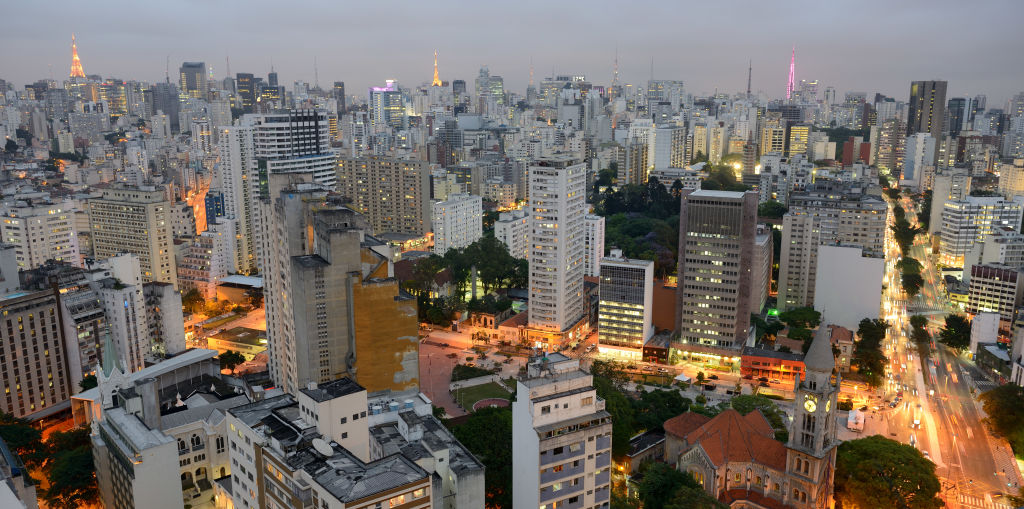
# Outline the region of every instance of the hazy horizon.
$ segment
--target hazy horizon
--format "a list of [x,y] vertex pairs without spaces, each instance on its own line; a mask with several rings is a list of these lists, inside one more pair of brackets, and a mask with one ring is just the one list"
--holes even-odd
[[296,80],[314,84],[314,57],[322,88],[343,80],[348,94],[364,95],[366,88],[392,78],[409,88],[431,80],[433,51],[439,51],[442,80],[464,79],[471,90],[481,64],[504,78],[508,90],[524,93],[532,60],[536,82],[554,73],[584,74],[595,84],[610,84],[617,49],[621,83],[643,84],[651,77],[652,58],[654,79],[683,79],[689,92],[700,95],[742,92],[746,87],[748,60],[753,62],[753,89],[775,98],[783,96],[792,46],[797,48],[797,79],[818,79],[821,87],[835,86],[840,98],[845,91],[879,92],[905,101],[911,80],[942,79],[949,82],[947,98],[987,94],[990,107],[1002,107],[1007,99],[1024,88],[1024,68],[1014,56],[1023,42],[1013,22],[1024,12],[1024,3],[1002,0],[977,5],[949,0],[933,2],[859,2],[854,4],[802,1],[785,3],[739,1],[723,7],[721,3],[683,4],[648,2],[614,3],[605,1],[548,3],[530,0],[513,4],[437,2],[390,7],[358,4],[320,5],[300,11],[281,11],[280,4],[259,0],[242,4],[193,0],[140,5],[127,13],[123,5],[104,0],[86,4],[67,2],[22,2],[5,5],[0,27],[7,50],[0,59],[0,77],[20,88],[39,79],[66,79],[70,64],[71,33],[75,33],[85,73],[151,82],[164,80],[167,58],[174,82],[183,61],[204,61],[220,80],[226,75],[226,57],[230,57],[232,74],[246,71],[264,77],[273,66],[289,91]]

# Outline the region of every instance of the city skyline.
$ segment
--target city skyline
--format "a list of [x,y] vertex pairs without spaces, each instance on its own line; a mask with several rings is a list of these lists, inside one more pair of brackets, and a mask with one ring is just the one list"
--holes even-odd
[[[595,84],[611,84],[616,55],[622,83],[642,84],[653,78],[683,80],[691,94],[708,95],[718,91],[730,94],[745,91],[748,60],[753,62],[753,91],[784,98],[791,48],[797,46],[796,81],[817,79],[823,86],[834,86],[841,96],[845,91],[878,92],[898,98],[905,96],[908,81],[940,78],[951,83],[949,97],[987,94],[995,106],[1017,93],[1024,71],[1004,65],[994,48],[1015,43],[1010,15],[1021,7],[1008,1],[973,5],[941,1],[941,7],[924,14],[912,5],[872,3],[855,12],[838,5],[802,2],[785,11],[757,3],[743,3],[741,15],[726,27],[685,20],[714,19],[715,7],[696,5],[682,7],[653,5],[638,10],[644,22],[622,27],[599,3],[546,6],[542,12],[532,2],[510,13],[495,7],[411,6],[393,14],[383,35],[370,20],[383,15],[373,6],[324,6],[315,18],[256,7],[239,13],[226,6],[202,6],[202,11],[158,5],[148,6],[148,18],[162,20],[160,28],[144,23],[111,23],[81,12],[31,4],[10,5],[1,24],[10,45],[21,51],[0,58],[3,78],[21,85],[40,79],[64,80],[69,70],[71,33],[75,33],[85,73],[154,82],[163,80],[168,59],[172,82],[182,61],[205,61],[218,80],[226,76],[228,57],[232,73],[266,74],[273,66],[287,86],[298,80],[328,86],[334,81],[345,81],[352,96],[390,78],[410,87],[432,81],[432,51],[438,50],[441,80],[474,80],[480,67],[488,64],[492,74],[503,76],[510,91],[525,92],[532,64],[536,82],[553,73],[584,74]],[[988,21],[985,42],[970,38],[928,36],[956,31],[965,17]],[[558,34],[568,26],[582,27],[566,38],[527,37],[515,27],[535,26],[531,34]],[[31,20],[47,20],[48,31],[33,30]],[[422,23],[440,14],[445,15],[435,23]],[[91,12],[107,12],[98,4]],[[579,23],[564,24],[575,16]]]

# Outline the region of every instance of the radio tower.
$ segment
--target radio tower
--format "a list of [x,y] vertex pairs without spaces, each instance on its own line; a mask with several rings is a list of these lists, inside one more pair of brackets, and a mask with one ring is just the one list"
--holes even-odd
[[437,87],[443,86],[443,84],[439,77],[438,64],[438,53],[435,49],[434,56],[434,70],[433,77],[432,86],[439,86]]
[[72,60],[70,74],[70,78],[84,78],[86,77],[79,57],[77,51],[76,39],[73,33],[72,35]]
[[795,45],[792,51],[791,61],[789,69],[789,73],[786,91],[786,99],[790,101],[792,93],[795,91]]

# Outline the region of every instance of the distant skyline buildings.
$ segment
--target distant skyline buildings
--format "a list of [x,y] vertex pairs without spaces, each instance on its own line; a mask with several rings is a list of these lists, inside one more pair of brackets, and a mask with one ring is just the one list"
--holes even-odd
[[[444,80],[472,79],[482,64],[506,79],[506,89],[522,93],[527,87],[531,59],[538,80],[552,72],[583,74],[596,83],[612,83],[617,47],[620,82],[642,84],[650,77],[653,57],[655,79],[686,79],[688,91],[698,94],[745,91],[748,61],[753,61],[753,91],[783,97],[779,86],[787,77],[785,50],[795,45],[802,47],[800,76],[836,87],[840,98],[844,91],[877,91],[896,98],[906,95],[906,83],[923,77],[949,79],[953,96],[971,96],[984,92],[998,105],[1015,93],[1024,71],[1004,65],[998,54],[984,48],[1013,46],[1012,12],[1020,6],[1010,2],[990,2],[978,5],[947,4],[922,23],[920,11],[909,6],[885,4],[885,16],[879,20],[870,7],[851,11],[827,5],[845,23],[824,25],[807,10],[752,5],[747,19],[774,26],[788,34],[786,41],[766,39],[761,31],[735,26],[736,36],[709,52],[680,52],[676,50],[712,36],[711,26],[683,33],[660,29],[680,9],[670,4],[652,6],[651,25],[642,29],[618,26],[617,16],[586,15],[594,29],[573,45],[555,48],[511,30],[521,19],[541,32],[557,27],[564,15],[579,16],[578,8],[570,4],[550,7],[550,15],[536,20],[528,5],[510,14],[501,26],[477,21],[491,19],[489,6],[454,11],[445,24],[459,27],[458,38],[444,39],[420,21],[436,10],[436,6],[407,6],[391,24],[402,37],[376,45],[374,55],[346,54],[344,59],[332,59],[328,48],[350,46],[369,37],[368,29],[351,22],[340,30],[325,21],[339,17],[354,20],[375,10],[373,6],[324,7],[313,24],[296,13],[280,13],[269,19],[269,10],[251,9],[235,21],[251,27],[272,21],[278,28],[279,40],[232,38],[219,21],[238,15],[219,5],[192,10],[166,5],[147,6],[148,16],[166,21],[166,26],[191,23],[199,37],[180,38],[171,30],[140,30],[134,22],[120,24],[96,14],[48,9],[40,4],[14,4],[0,23],[10,46],[21,48],[17,58],[0,59],[5,79],[21,85],[43,78],[63,79],[68,66],[67,36],[75,31],[80,53],[90,73],[156,82],[164,80],[168,56],[173,70],[184,61],[205,61],[219,80],[227,74],[226,58],[231,56],[231,70],[266,75],[273,61],[284,85],[297,81],[315,82],[317,59],[321,87],[329,87],[333,80],[345,80],[350,91],[363,90],[387,78],[408,84],[432,83],[431,54],[434,48],[443,56]],[[928,45],[904,45],[907,34],[898,30],[880,30],[865,44],[861,34],[865,23],[904,26],[931,26],[929,33],[965,18],[994,20],[983,48],[972,41],[940,40]],[[688,7],[688,15],[712,15],[710,5]],[[46,32],[31,28],[35,19],[47,24]],[[432,42],[420,51],[408,51],[427,38]],[[942,62],[959,62],[954,71]],[[587,13],[609,12],[595,7]]]

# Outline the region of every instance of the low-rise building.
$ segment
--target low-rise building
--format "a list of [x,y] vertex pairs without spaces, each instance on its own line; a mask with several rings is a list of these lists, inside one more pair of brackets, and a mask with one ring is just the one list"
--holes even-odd
[[778,381],[788,385],[804,373],[805,366],[802,353],[783,352],[755,347],[745,347],[742,352],[740,369],[741,375],[745,378],[756,380],[766,377],[770,381]]
[[230,350],[240,353],[248,361],[252,360],[258,354],[266,351],[267,345],[266,331],[242,327],[233,328],[207,337],[207,347],[222,353]]

